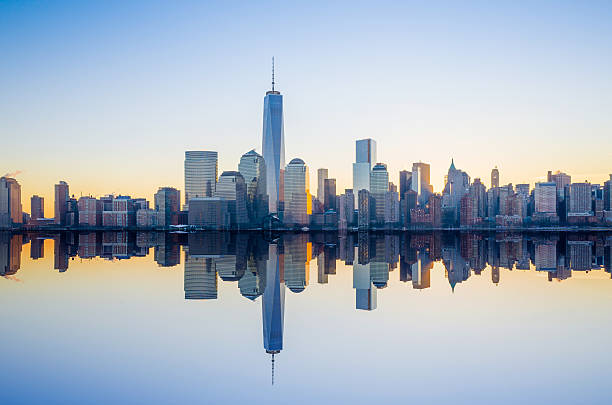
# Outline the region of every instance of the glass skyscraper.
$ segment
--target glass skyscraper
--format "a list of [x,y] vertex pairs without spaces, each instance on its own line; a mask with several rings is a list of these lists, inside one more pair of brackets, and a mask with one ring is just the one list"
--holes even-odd
[[266,166],[266,182],[267,194],[269,198],[269,213],[276,213],[283,210],[284,202],[283,187],[285,160],[284,132],[283,117],[283,101],[281,93],[273,89],[267,92],[264,101],[263,130],[263,137],[262,144],[263,156]]
[[184,167],[185,173],[185,209],[188,209],[189,200],[193,198],[212,197],[215,193],[218,174],[218,153],[215,151],[186,151]]
[[356,159],[353,165],[353,193],[356,199],[357,198],[359,191],[363,189],[370,191],[370,173],[373,165],[376,161],[376,142],[371,139],[356,140]]

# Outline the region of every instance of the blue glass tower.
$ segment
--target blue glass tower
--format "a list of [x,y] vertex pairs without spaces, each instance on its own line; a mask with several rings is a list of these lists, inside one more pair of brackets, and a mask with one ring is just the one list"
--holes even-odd
[[274,90],[274,65],[273,63],[272,80],[272,90],[267,92],[264,101],[262,154],[266,165],[266,189],[269,199],[269,213],[277,213],[283,210],[283,187],[285,160],[283,113],[283,102],[281,93]]

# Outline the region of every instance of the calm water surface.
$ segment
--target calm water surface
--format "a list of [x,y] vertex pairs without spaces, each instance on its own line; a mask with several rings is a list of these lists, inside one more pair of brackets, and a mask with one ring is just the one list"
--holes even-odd
[[2,403],[285,403],[386,403],[396,400],[419,403],[611,403],[612,283],[611,276],[612,236],[605,234],[492,234],[426,233],[395,235],[350,235],[296,234],[265,238],[259,234],[68,233],[60,234],[0,234],[0,304],[2,308]]

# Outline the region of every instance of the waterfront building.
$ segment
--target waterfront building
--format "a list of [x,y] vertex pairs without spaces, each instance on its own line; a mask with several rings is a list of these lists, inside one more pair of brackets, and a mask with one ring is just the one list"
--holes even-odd
[[23,214],[21,200],[21,187],[17,181],[13,178],[7,177],[0,177],[0,226],[9,226],[15,224],[19,224],[23,223]]
[[312,202],[309,187],[309,177],[308,168],[302,159],[294,158],[290,162],[286,167],[284,175],[284,181],[285,211],[283,221],[288,224],[305,225],[309,225],[309,217],[312,213]]
[[266,193],[266,165],[263,157],[253,150],[243,154],[240,160],[238,170],[243,176],[247,189],[247,209],[249,220],[253,225],[261,225],[263,220],[268,213],[268,201]]
[[78,205],[79,219],[79,225],[84,226],[89,226],[93,227],[102,225],[102,210],[103,206],[102,202],[95,198],[90,196],[86,196],[84,197],[80,197],[77,204]]
[[215,151],[185,151],[184,171],[185,191],[185,200],[184,209],[188,211],[189,200],[193,198],[212,197],[215,191],[218,174],[218,153]]
[[243,176],[238,171],[224,171],[220,177],[215,194],[215,197],[219,197],[224,199],[227,201],[230,218],[230,222],[231,226],[245,227],[249,222],[247,208],[247,190]]
[[272,77],[272,90],[266,92],[264,99],[262,150],[263,157],[266,164],[266,191],[269,201],[269,213],[277,213],[283,211],[284,205],[283,187],[285,163],[284,129],[283,114],[283,97],[279,92],[274,89],[274,71]]
[[328,179],[328,169],[325,168],[321,168],[317,170],[317,194],[316,198],[318,199],[320,203],[325,204],[325,180]]
[[[160,187],[154,196],[154,207],[157,212],[159,217],[156,224],[163,227],[167,227],[171,225],[179,225],[180,199],[180,191],[171,187]],[[147,209],[145,207],[141,207],[143,209]]]
[[67,203],[69,199],[69,187],[67,183],[61,180],[59,183],[55,185],[55,200],[54,204],[55,210],[55,224],[60,225],[65,225],[66,221]]
[[417,201],[419,205],[426,205],[428,201],[429,197],[433,192],[433,189],[430,183],[430,165],[422,162],[418,162],[413,164],[412,170],[411,183],[412,190],[417,193]]
[[358,198],[359,191],[363,189],[370,191],[370,175],[372,166],[376,160],[376,142],[372,139],[368,139],[356,140],[356,155],[355,163],[353,163],[353,195]]
[[370,179],[370,193],[374,201],[374,205],[373,209],[375,213],[375,222],[381,224],[385,222],[385,196],[389,188],[389,176],[386,164],[378,163],[372,168]]

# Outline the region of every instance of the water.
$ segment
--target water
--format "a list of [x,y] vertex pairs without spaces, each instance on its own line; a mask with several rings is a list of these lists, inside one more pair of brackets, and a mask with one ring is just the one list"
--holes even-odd
[[293,234],[264,238],[261,234],[66,233],[62,234],[0,234],[0,304],[2,309],[2,403],[314,403],[387,403],[393,401],[437,403],[610,403],[612,281],[611,276],[612,236],[605,234],[495,234],[423,233],[392,235]]

